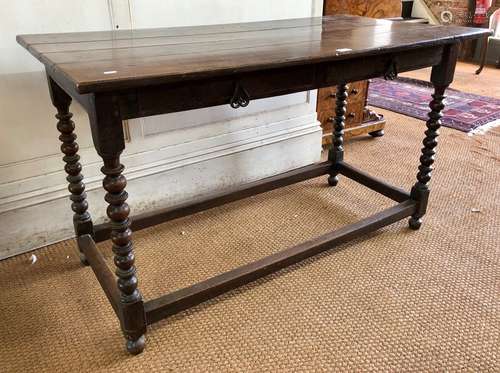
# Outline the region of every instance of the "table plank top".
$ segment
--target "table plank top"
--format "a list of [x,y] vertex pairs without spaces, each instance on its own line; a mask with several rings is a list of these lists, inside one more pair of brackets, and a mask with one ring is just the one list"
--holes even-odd
[[185,27],[70,33],[19,35],[16,40],[47,67],[47,71],[63,75],[79,93],[86,93],[143,86],[203,77],[210,77],[303,64],[331,61],[450,43],[461,40],[480,37],[489,33],[489,30],[451,26],[435,26],[420,24],[412,24],[345,15],[232,24]]

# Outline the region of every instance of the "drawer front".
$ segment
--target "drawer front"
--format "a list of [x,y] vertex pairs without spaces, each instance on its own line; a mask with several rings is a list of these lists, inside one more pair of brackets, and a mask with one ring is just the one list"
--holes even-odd
[[333,117],[333,113],[328,111],[318,112],[318,119],[321,123],[322,131],[323,129],[323,134],[331,134],[333,129],[333,120],[332,122]]
[[362,81],[354,82],[348,85],[348,101],[357,102],[362,102],[364,103],[366,101],[368,85],[368,81],[364,80],[366,81]]
[[346,113],[346,122],[345,127],[348,128],[361,125],[363,121],[363,116],[365,105],[365,101],[356,101],[354,102],[348,102]]
[[[336,87],[330,87],[326,88],[318,89],[318,103],[317,110],[318,112],[327,111],[334,111],[336,98]],[[348,103],[355,102],[366,102],[367,85],[368,85],[367,81],[361,81],[348,84]]]
[[[363,123],[364,107],[365,109],[364,101],[353,102],[348,102],[346,113],[346,128],[347,128],[359,125]],[[318,119],[321,123],[324,132],[331,132],[333,127],[333,119],[335,115],[334,109],[332,107],[331,109],[318,112]]]

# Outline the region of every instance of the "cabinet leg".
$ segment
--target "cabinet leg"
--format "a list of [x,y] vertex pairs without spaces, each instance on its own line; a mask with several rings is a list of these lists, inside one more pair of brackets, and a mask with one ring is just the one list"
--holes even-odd
[[[93,225],[90,214],[88,211],[88,203],[86,199],[85,185],[83,181],[84,177],[81,172],[82,166],[79,161],[80,157],[78,154],[79,147],[77,142],[75,141],[77,137],[74,131],[75,125],[71,118],[73,114],[69,110],[72,99],[49,77],[49,87],[52,101],[57,110],[56,118],[58,119],[57,128],[60,133],[61,150],[64,155],[63,160],[65,163],[65,170],[67,174],[68,188],[70,193],[71,207],[74,213],[73,219],[73,223],[76,236],[87,234],[93,235]],[[89,265],[83,252],[79,249],[80,261],[85,265]]]
[[339,180],[337,171],[335,165],[343,160],[344,150],[343,146],[344,138],[344,132],[346,116],[345,117],[346,112],[348,93],[348,88],[347,84],[342,84],[337,86],[336,101],[333,138],[332,142],[332,146],[329,152],[328,159],[333,162],[332,168],[329,174],[328,183],[331,186],[336,186]]
[[378,130],[376,131],[370,132],[369,135],[373,137],[381,137],[385,135],[384,130]]
[[487,55],[488,51],[489,40],[489,36],[485,36],[487,37],[483,38],[481,46],[480,65],[478,69],[476,71],[476,75],[479,75],[483,70],[485,66],[486,62]]

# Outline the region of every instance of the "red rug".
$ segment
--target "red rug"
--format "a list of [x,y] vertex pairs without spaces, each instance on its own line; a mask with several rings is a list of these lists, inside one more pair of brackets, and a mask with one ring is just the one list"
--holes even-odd
[[[370,85],[368,100],[369,105],[378,107],[426,121],[429,110],[429,104],[433,90],[431,83],[414,79],[401,77],[391,81],[387,81],[381,78],[373,79]],[[500,99],[467,93],[452,89],[447,89],[446,94],[444,116],[442,120],[442,125],[465,132],[480,132],[484,129],[495,126],[500,124]]]

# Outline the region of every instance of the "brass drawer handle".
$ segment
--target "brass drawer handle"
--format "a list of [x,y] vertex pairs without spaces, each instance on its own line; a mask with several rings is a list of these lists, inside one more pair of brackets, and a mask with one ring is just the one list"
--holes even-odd
[[[347,116],[347,118],[355,118],[356,116],[355,112],[350,112]],[[329,122],[334,122],[335,120],[336,119],[332,116],[333,117],[328,117],[326,121]]]
[[[355,88],[353,89],[352,89],[350,93],[351,95],[355,95],[359,94],[359,90]],[[336,97],[336,93],[331,93],[329,96],[330,98],[335,99]]]

